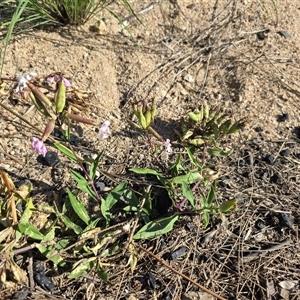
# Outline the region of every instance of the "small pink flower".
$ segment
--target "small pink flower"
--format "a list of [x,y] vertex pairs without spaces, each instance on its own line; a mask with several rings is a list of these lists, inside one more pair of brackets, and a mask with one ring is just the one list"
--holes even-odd
[[61,80],[62,80],[67,88],[70,88],[72,86],[69,80],[62,76],[56,74],[56,75],[47,78],[46,81],[51,84],[55,82],[56,83],[60,81]]
[[166,151],[168,154],[172,154],[173,152],[173,148],[172,150],[170,139],[166,139],[163,143],[162,141],[162,145],[166,148]]
[[40,153],[44,157],[46,156],[47,150],[45,145],[43,141],[38,139],[34,137],[32,137],[32,141],[31,143],[32,147],[36,152]]
[[99,135],[101,140],[108,138],[109,134],[110,134],[110,130],[109,125],[110,127],[110,123],[108,120],[104,122],[100,127],[99,131]]

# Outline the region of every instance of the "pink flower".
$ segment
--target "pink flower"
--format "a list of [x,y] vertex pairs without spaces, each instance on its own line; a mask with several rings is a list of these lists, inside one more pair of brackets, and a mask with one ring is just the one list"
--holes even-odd
[[99,131],[99,135],[101,140],[108,138],[109,134],[110,134],[110,130],[109,125],[110,127],[110,123],[108,120],[104,122],[100,127]]
[[45,145],[43,141],[38,139],[34,137],[32,137],[32,141],[31,144],[33,149],[37,152],[41,154],[44,158],[47,152],[46,146]]
[[166,151],[168,154],[172,154],[173,152],[173,148],[172,150],[170,139],[166,139],[163,143],[162,141],[162,145],[166,148]]
[[60,81],[61,80],[62,80],[67,88],[70,88],[72,86],[69,80],[62,76],[63,75],[56,75],[58,74],[55,75],[47,78],[46,81],[51,84],[55,82],[56,83]]

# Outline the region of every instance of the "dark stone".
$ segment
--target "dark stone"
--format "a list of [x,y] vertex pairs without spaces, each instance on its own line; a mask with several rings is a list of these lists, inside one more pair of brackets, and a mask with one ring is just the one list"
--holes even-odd
[[188,224],[185,225],[186,229],[190,232],[194,231],[194,226],[188,223]]
[[280,150],[280,155],[284,157],[288,157],[290,154],[290,150],[289,149],[285,149],[281,151]]
[[266,155],[265,158],[265,160],[268,164],[273,165],[275,164],[275,160],[276,161],[274,156],[272,155]]
[[294,220],[287,215],[288,214],[283,213],[279,213],[278,218],[279,216],[280,225],[284,227],[292,228],[293,224],[294,224]]
[[55,288],[55,286],[52,280],[53,279],[51,279],[43,273],[36,273],[34,277],[36,282],[43,288],[49,291],[53,291]]
[[33,267],[33,271],[37,273],[41,273],[45,271],[45,267],[44,266],[41,262],[37,260],[37,261],[34,262]]
[[257,35],[256,33],[258,40],[264,40],[266,38],[265,31],[259,31],[261,32],[257,32]]
[[259,133],[263,131],[263,128],[261,126],[257,126],[254,130]]
[[95,184],[96,189],[100,191],[103,191],[105,187],[105,184],[103,182],[99,181],[98,180]]
[[287,113],[283,113],[283,114],[278,116],[277,119],[278,122],[284,122],[288,120],[289,118],[289,114]]
[[281,36],[285,37],[287,39],[291,38],[291,35],[287,32],[283,30],[279,30],[277,33]]
[[171,258],[172,260],[176,260],[177,259],[185,253],[187,249],[186,247],[181,247],[175,251],[171,253]]
[[49,151],[47,152],[45,157],[42,157],[41,162],[46,165],[49,166],[53,167],[54,166],[60,162],[59,158],[57,153],[52,151]]
[[255,227],[258,229],[262,229],[266,227],[266,224],[261,220],[257,220],[255,224]]
[[271,176],[270,181],[272,183],[276,183],[276,184],[280,183],[281,179],[279,175],[280,174],[273,174],[275,175]]

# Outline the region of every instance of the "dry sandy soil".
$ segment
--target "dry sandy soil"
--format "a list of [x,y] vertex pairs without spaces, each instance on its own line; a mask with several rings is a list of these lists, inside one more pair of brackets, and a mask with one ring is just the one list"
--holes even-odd
[[[300,5],[295,1],[244,0],[240,1],[197,1],[193,0],[177,1],[166,0],[157,2],[131,1],[135,12],[146,10],[140,16],[143,26],[132,17],[127,18],[118,6],[111,7],[126,20],[134,41],[110,14],[104,13],[105,22],[93,27],[94,21],[81,27],[52,27],[31,30],[14,37],[9,45],[2,76],[8,79],[33,70],[42,77],[54,72],[63,72],[78,89],[92,92],[86,100],[85,114],[97,119],[100,123],[109,118],[112,124],[112,136],[104,142],[99,140],[97,130],[90,127],[75,128],[74,134],[80,142],[78,149],[82,155],[94,155],[104,148],[108,158],[102,168],[119,176],[126,174],[129,167],[144,167],[152,162],[144,134],[129,126],[125,119],[131,119],[133,95],[140,99],[155,98],[158,104],[158,115],[153,127],[164,137],[179,142],[173,130],[179,126],[181,118],[205,100],[212,106],[220,106],[234,120],[247,116],[247,127],[227,141],[235,151],[230,157],[220,162],[219,199],[238,199],[239,209],[227,216],[227,225],[216,216],[207,230],[203,228],[200,216],[186,219],[178,224],[173,232],[159,239],[141,244],[159,257],[165,259],[172,267],[226,299],[300,299],[299,286],[299,224],[300,220],[299,175],[300,157],[299,94]],[[117,260],[118,267],[110,269],[110,283],[96,282],[96,299],[213,299],[207,294],[201,294],[199,288],[168,269],[146,254],[141,255],[136,271],[132,275],[125,260]],[[47,193],[68,182],[67,166],[58,172],[41,164],[30,145],[30,137],[35,134],[24,122],[2,109],[0,123],[0,165],[15,179],[29,179],[33,183],[37,201],[47,202]],[[51,295],[37,287],[26,299],[86,299],[86,289],[90,280],[87,276],[75,281],[68,280],[49,268],[48,274],[58,289]],[[0,98],[3,103],[42,129],[43,121],[31,105],[12,96]],[[182,246],[187,250],[176,260],[170,259],[170,254]],[[13,297],[6,291],[5,299]],[[203,238],[212,232],[209,239]]]

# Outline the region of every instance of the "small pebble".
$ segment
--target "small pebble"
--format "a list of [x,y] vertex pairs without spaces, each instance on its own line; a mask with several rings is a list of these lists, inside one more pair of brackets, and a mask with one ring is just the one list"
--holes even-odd
[[46,164],[48,166],[54,166],[60,162],[59,158],[57,153],[52,151],[48,151],[46,154],[46,156],[42,159],[45,165]]
[[281,151],[280,150],[280,155],[284,157],[288,157],[290,154],[290,150],[289,149],[285,149]]
[[279,175],[280,174],[273,174],[275,175],[271,176],[270,181],[271,183],[275,183],[276,184],[280,183],[281,179]]
[[282,115],[278,116],[277,120],[279,121],[277,122],[284,122],[288,120],[289,118],[289,114],[287,113],[283,113]]
[[283,226],[287,227],[292,228],[293,224],[294,224],[294,220],[287,215],[289,214],[281,213],[279,214],[279,218],[281,226]]
[[268,164],[273,165],[275,164],[275,157],[272,155],[266,155],[265,158],[265,160]]
[[263,128],[261,126],[257,126],[254,130],[259,133],[263,131]]
[[175,251],[171,253],[171,256],[172,260],[176,260],[177,259],[185,253],[187,249],[186,247],[181,247]]
[[291,35],[287,32],[283,30],[279,30],[277,33],[281,36],[285,37],[287,39],[291,38]]
[[103,182],[99,181],[95,183],[95,188],[96,186],[97,190],[102,191],[105,189],[105,184]]

